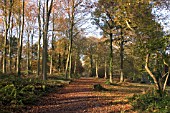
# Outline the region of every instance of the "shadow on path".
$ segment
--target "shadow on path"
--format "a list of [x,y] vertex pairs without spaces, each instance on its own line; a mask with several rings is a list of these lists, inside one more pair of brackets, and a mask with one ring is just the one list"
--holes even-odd
[[[107,87],[108,86],[104,85],[105,80],[104,79],[86,78],[82,78],[74,81],[66,87],[62,88],[54,93],[52,93],[47,96],[43,97],[33,106],[28,107],[27,109],[27,113],[107,113],[118,112],[118,113],[122,110],[127,111],[131,109],[131,106],[126,102],[128,101],[124,98],[127,96],[131,96],[132,94],[133,93],[128,94],[127,92],[126,96],[124,93],[119,92],[119,89],[107,91],[108,92],[99,92],[93,91],[93,85],[96,84],[101,84],[105,87]],[[111,87],[114,89],[114,86]]]

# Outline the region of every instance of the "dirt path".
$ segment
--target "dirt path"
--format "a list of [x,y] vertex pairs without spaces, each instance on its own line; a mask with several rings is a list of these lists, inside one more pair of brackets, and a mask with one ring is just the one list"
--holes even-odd
[[[39,102],[36,103],[36,105],[31,107],[27,112],[28,113],[113,113],[123,111],[127,111],[131,113],[131,107],[127,102],[126,96],[132,96],[135,92],[140,92],[139,88],[133,87],[128,85],[122,86],[114,86],[106,85],[104,84],[105,80],[100,79],[88,78],[82,78],[77,80],[76,80],[67,86],[61,89],[55,93],[52,93],[47,96],[42,98]],[[98,83],[102,84],[102,86],[108,89],[110,90],[108,91],[98,92],[93,90],[93,85]],[[130,89],[129,91],[129,87],[131,87]]]

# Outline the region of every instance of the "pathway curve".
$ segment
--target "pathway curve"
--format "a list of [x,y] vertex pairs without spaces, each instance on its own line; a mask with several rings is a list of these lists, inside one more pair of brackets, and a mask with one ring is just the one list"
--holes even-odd
[[[54,93],[49,94],[48,96],[42,97],[40,101],[38,102],[27,111],[27,113],[113,113],[117,112],[118,113],[121,111],[127,111],[131,113],[131,107],[127,102],[126,96],[131,96],[135,93],[139,91],[139,89],[133,89],[129,90],[129,87],[114,86],[106,85],[104,84],[105,80],[101,79],[89,78],[82,78],[74,81],[66,87],[62,88]],[[108,89],[111,89],[108,91],[98,92],[93,90],[93,85],[96,84],[102,84],[102,86]]]

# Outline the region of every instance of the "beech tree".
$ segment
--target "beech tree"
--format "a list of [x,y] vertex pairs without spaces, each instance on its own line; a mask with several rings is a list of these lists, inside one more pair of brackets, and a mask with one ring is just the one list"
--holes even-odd
[[3,58],[3,73],[6,73],[7,69],[6,65],[7,63],[7,59],[6,61],[7,57],[7,42],[9,34],[10,25],[11,21],[12,8],[13,4],[13,0],[8,0],[10,1],[6,0],[1,1],[2,3],[1,2],[3,13],[3,19],[5,28],[4,37],[5,35],[4,43]]
[[51,46],[50,57],[51,55],[50,60],[51,60],[50,63],[51,61],[50,66],[50,74],[54,73],[53,72],[54,66],[54,62],[58,60],[57,57],[55,60],[54,56],[55,58],[55,44],[57,37],[58,39],[62,37],[62,36],[59,35],[63,33],[64,33],[65,29],[67,29],[66,22],[64,21],[66,21],[65,17],[66,15],[63,10],[62,7],[62,2],[61,2],[58,0],[56,0],[53,4],[52,14],[51,23]]
[[69,49],[66,65],[65,74],[66,78],[71,78],[72,62],[72,52],[73,42],[73,38],[80,32],[76,32],[76,26],[81,26],[78,24],[82,23],[80,24],[82,25],[84,19],[83,18],[84,14],[86,14],[85,11],[86,13],[88,9],[85,6],[84,8],[85,4],[88,4],[88,0],[66,0],[64,1],[63,2],[63,8],[65,9],[67,20],[68,24],[67,22],[68,29],[66,31],[66,36],[68,36],[69,42]]
[[82,74],[84,72],[81,70],[82,66],[80,59],[81,59],[81,55],[84,53],[82,53],[83,49],[83,45],[82,47],[83,40],[82,42],[83,38],[84,40],[83,31],[79,31],[81,32],[73,39],[73,64],[72,62],[73,66],[73,72],[76,77],[78,74]]
[[[26,1],[22,0],[22,6],[21,4],[22,12],[20,8],[18,9],[19,11],[19,35],[20,33],[19,38],[18,48],[18,52],[17,55],[18,53],[17,58],[17,73],[20,78],[21,74],[21,65],[22,51],[23,42],[24,30],[24,25],[25,19],[24,21],[25,12],[24,14],[25,10],[25,2]],[[22,14],[22,19],[21,17]],[[21,25],[21,29],[20,27]]]
[[[2,68],[3,62],[3,44],[0,44],[0,58],[1,64],[0,62],[1,65],[0,66],[1,71],[3,67]],[[1,33],[0,35],[0,41],[3,42],[4,38],[4,37]]]
[[50,75],[54,74],[53,73],[53,59],[54,53],[53,53],[55,48],[54,47],[55,38],[54,31],[54,13],[53,11],[52,24],[52,34],[51,47],[51,59],[50,63],[51,61],[50,66]]
[[[31,4],[26,4],[25,8],[27,9],[25,12],[25,24],[26,22],[25,27],[25,34],[27,34],[27,74],[29,75],[32,70],[31,66],[32,64],[33,56],[31,46],[33,46],[33,40],[35,28],[34,24],[35,26],[36,22],[36,14],[37,16],[36,8],[35,4],[33,4],[29,3]],[[31,25],[33,26],[30,26]]]
[[95,68],[95,59],[96,47],[97,43],[96,43],[98,39],[94,37],[86,37],[88,38],[84,38],[83,41],[83,48],[82,46],[83,50],[84,59],[83,57],[84,64],[86,68],[85,70],[87,70],[87,73],[90,75],[88,76],[94,77],[95,75],[94,74],[96,73],[93,73]]
[[[45,7],[44,5],[45,9],[45,19],[44,24],[43,39],[43,56],[42,54],[43,58],[42,68],[43,66],[42,70],[43,74],[42,72],[43,76],[43,80],[46,80],[47,78],[47,56],[48,52],[47,54],[48,42],[47,37],[48,33],[49,23],[50,16],[52,9],[53,4],[53,0],[49,1],[47,0],[45,3]],[[50,5],[49,3],[50,1]]]
[[38,0],[37,2],[38,6],[37,4],[38,10],[37,16],[38,18],[38,34],[39,32],[38,37],[39,35],[38,40],[38,49],[37,54],[38,52],[38,56],[37,61],[38,59],[37,64],[37,76],[41,75],[40,74],[40,50],[41,46],[40,41],[41,43],[42,28],[40,27],[42,27],[41,22],[42,24],[41,19],[41,0]]
[[57,64],[55,66],[57,70],[58,73],[65,73],[65,69],[67,57],[68,51],[68,40],[65,38],[63,37],[61,38],[54,43],[55,53],[56,58],[55,56],[56,62]]
[[115,28],[116,27],[115,24],[113,16],[114,14],[114,10],[110,10],[110,9],[114,9],[114,8],[116,4],[110,0],[108,1],[104,0],[106,1],[99,0],[97,4],[96,2],[95,9],[95,11],[93,13],[94,19],[94,23],[103,30],[104,34],[105,34],[109,35],[110,41],[110,49],[109,60],[110,58],[109,65],[109,71],[110,79],[109,79],[111,83],[113,82],[112,78],[113,74],[113,49],[112,45],[113,39],[113,31]]

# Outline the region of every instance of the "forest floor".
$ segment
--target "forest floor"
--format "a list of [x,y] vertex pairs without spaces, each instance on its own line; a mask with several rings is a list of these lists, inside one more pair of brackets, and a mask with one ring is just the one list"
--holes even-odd
[[[132,110],[132,106],[128,103],[128,99],[127,98],[132,96],[135,94],[142,93],[146,91],[147,88],[148,90],[149,85],[133,83],[128,83],[108,85],[104,83],[107,81],[103,79],[87,78],[81,78],[75,80],[68,85],[55,91],[51,93],[46,96],[42,97],[35,104],[31,106],[27,106],[26,111],[24,112],[31,113],[116,113],[125,112],[134,113],[136,112]],[[106,87],[107,91],[95,91],[92,87],[96,84],[101,84],[105,89]]]

